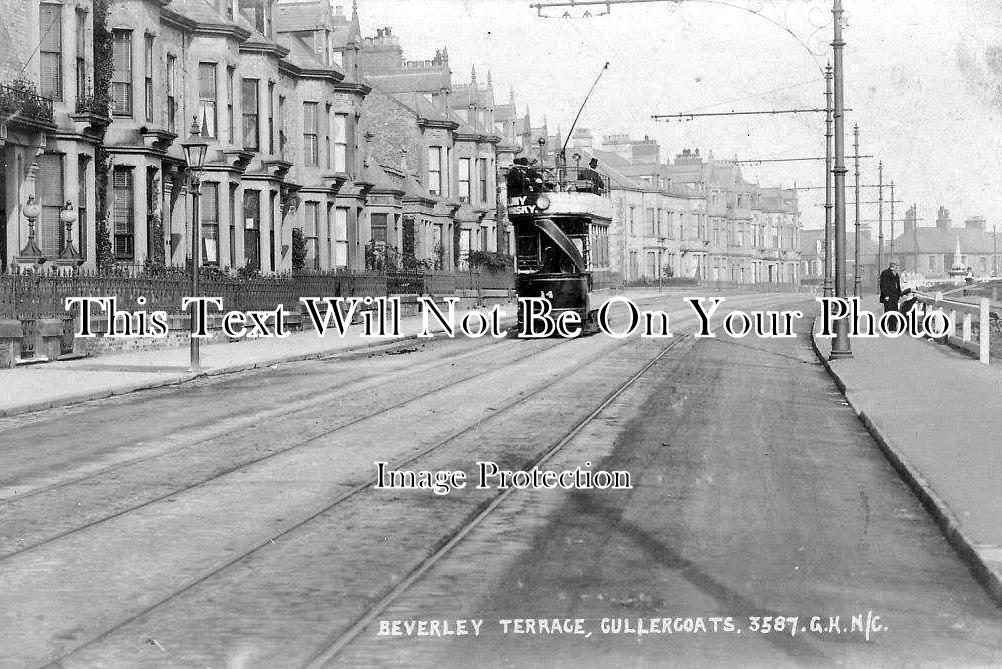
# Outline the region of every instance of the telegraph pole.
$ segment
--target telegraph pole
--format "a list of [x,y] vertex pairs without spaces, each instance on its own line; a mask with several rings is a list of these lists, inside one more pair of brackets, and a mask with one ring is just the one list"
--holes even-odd
[[883,193],[882,195],[883,183],[882,179],[883,173],[882,160],[878,165],[878,244],[877,271],[878,275],[884,269],[883,258],[883,248],[884,244],[883,225]]
[[857,297],[861,297],[860,236],[860,183],[859,160],[859,131],[858,124],[854,124],[854,138],[855,194],[855,237],[854,260],[854,280],[853,295]]
[[[835,88],[834,92],[835,158],[834,178],[835,192],[835,296],[843,299],[847,298],[846,263],[846,220],[845,179],[847,170],[845,166],[844,99],[844,83],[843,50],[845,43],[842,38],[842,24],[843,12],[841,0],[834,0],[833,13],[834,22],[833,51]],[[848,323],[846,319],[839,319],[835,325],[835,334],[829,359],[847,358],[852,356],[848,334]]]
[[826,66],[824,75],[826,87],[826,135],[825,180],[825,216],[824,271],[823,296],[833,296],[832,273],[832,206],[832,86],[832,68],[830,64]]

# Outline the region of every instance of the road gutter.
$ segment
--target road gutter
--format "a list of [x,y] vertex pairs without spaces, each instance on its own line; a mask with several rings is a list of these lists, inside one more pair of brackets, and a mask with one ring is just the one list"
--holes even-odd
[[894,445],[879,429],[872,418],[863,411],[854,399],[854,394],[820,348],[817,341],[817,316],[811,328],[811,343],[815,353],[832,378],[850,406],[893,466],[934,519],[945,537],[965,562],[978,582],[983,586],[997,605],[1002,606],[1002,548],[977,543],[966,533],[962,523],[924,477],[905,457],[902,449]]

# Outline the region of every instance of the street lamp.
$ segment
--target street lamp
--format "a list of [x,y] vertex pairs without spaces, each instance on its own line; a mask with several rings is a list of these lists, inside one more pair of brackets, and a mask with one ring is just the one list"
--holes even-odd
[[28,222],[29,234],[26,244],[14,261],[22,270],[37,269],[45,260],[44,256],[36,241],[35,222],[42,212],[42,207],[38,204],[34,195],[29,195],[27,201],[22,208],[22,212]]
[[[202,138],[197,117],[193,119],[190,136],[181,144],[187,164],[189,185],[192,195],[192,211],[191,258],[192,262],[191,287],[191,297],[197,297],[199,292],[200,236],[199,200],[200,192],[200,176],[209,144]],[[190,306],[190,371],[198,374],[201,370],[200,361],[199,340],[196,336],[196,304]]]
[[70,266],[78,264],[83,261],[79,253],[73,243],[72,238],[72,226],[78,221],[78,215],[71,201],[67,201],[59,216],[61,222],[65,227],[65,237],[64,246],[59,256],[58,262]]

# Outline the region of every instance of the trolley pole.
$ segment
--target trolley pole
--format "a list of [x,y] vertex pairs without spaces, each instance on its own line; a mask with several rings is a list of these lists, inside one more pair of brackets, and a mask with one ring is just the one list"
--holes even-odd
[[824,75],[826,87],[826,135],[825,180],[825,203],[824,268],[823,296],[833,296],[832,273],[832,214],[832,109],[832,68],[830,64],[826,66]]
[[[835,88],[834,92],[835,160],[834,174],[835,194],[835,296],[845,299],[847,295],[846,268],[846,220],[845,179],[847,171],[845,166],[844,99],[844,83],[843,50],[845,43],[842,38],[842,18],[843,12],[841,0],[834,0],[832,13],[834,18],[833,52]],[[839,319],[835,325],[835,334],[830,355],[831,360],[852,357],[848,333],[848,323],[846,319]]]
[[859,160],[859,131],[858,124],[854,124],[854,145],[855,155],[854,159],[855,175],[855,237],[854,260],[854,281],[853,294],[857,297],[861,297],[861,278],[860,255],[860,245],[861,241],[860,232],[860,183]]

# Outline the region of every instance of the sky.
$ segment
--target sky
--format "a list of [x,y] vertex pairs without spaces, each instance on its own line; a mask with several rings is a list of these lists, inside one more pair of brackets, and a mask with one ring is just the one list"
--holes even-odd
[[[756,159],[824,156],[824,114],[722,117],[668,122],[651,120],[652,114],[824,107],[823,66],[830,60],[831,0],[691,0],[613,5],[606,16],[558,18],[567,8],[546,10],[553,18],[539,17],[529,0],[357,0],[363,35],[373,35],[378,27],[391,26],[409,60],[431,59],[436,49],[447,45],[454,83],[466,82],[474,66],[481,81],[491,71],[497,102],[506,102],[512,87],[520,113],[529,108],[535,126],[545,117],[552,132],[559,125],[566,134],[584,97],[606,61],[609,65],[577,124],[591,129],[595,136],[624,132],[637,139],[647,136],[660,141],[663,160],[691,147],[720,158]],[[859,124],[861,155],[861,184],[877,184],[877,162],[883,161],[885,182],[895,182],[896,219],[915,203],[921,225],[933,225],[939,205],[949,210],[954,226],[975,215],[987,217],[989,229],[1002,221],[996,202],[1002,183],[1002,3],[996,0],[846,0],[845,52],[846,155],[852,155],[852,125]],[[742,166],[746,179],[766,186],[823,186],[824,163],[820,161]],[[801,191],[804,227],[823,226],[823,190]],[[877,204],[862,204],[863,221],[877,218]],[[853,165],[849,159],[847,202],[853,203]],[[863,189],[862,203],[877,200],[877,189]],[[884,204],[886,235],[891,205]],[[851,226],[854,210],[850,205],[846,218]]]

